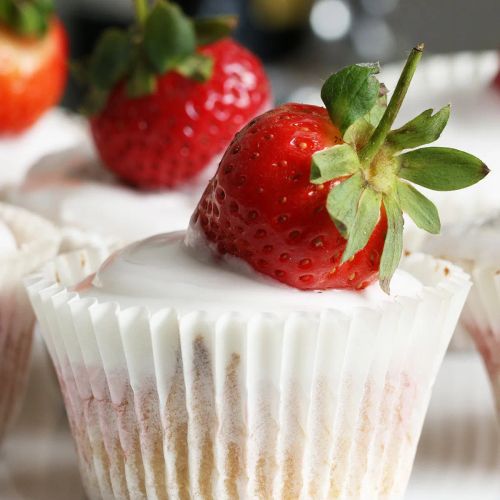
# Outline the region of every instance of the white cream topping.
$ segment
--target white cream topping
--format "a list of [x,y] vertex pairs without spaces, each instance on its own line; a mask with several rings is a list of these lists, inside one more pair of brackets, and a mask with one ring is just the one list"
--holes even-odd
[[74,228],[104,237],[109,240],[124,244],[156,234],[186,228],[192,213],[210,177],[213,174],[218,162],[217,158],[195,181],[176,189],[154,192],[139,191],[118,182],[115,177],[100,164],[91,148],[82,146],[45,158],[31,169],[24,184],[20,188],[11,190],[7,194],[8,201],[39,213],[61,227],[70,229]]
[[184,244],[184,231],[156,236],[134,244],[115,254],[98,271],[90,287],[80,287],[82,296],[96,298],[100,301],[116,301],[121,307],[148,306],[152,312],[165,307],[175,308],[180,315],[196,310],[201,310],[214,314],[232,311],[248,314],[265,312],[286,313],[295,311],[316,312],[326,309],[334,309],[349,312],[354,308],[363,306],[376,307],[380,304],[395,300],[399,296],[416,296],[423,287],[419,280],[403,270],[397,271],[391,284],[392,296],[386,296],[376,283],[362,292],[338,290],[331,290],[320,292],[303,292],[260,275],[240,265],[236,267],[221,259],[202,257]]
[[88,141],[86,124],[82,118],[72,115],[61,109],[54,108],[43,115],[30,129],[18,135],[0,136],[0,181],[0,185],[4,185],[21,182],[32,165],[46,155],[58,151],[62,151]]
[[6,223],[0,220],[0,257],[8,256],[14,254],[18,250],[18,246],[14,235]]
[[453,260],[467,260],[477,262],[484,264],[498,264],[500,261],[500,210],[492,215],[478,219],[473,219],[469,217],[465,222],[444,226],[439,236],[433,236],[428,238],[425,243],[423,250],[439,257],[447,258]]

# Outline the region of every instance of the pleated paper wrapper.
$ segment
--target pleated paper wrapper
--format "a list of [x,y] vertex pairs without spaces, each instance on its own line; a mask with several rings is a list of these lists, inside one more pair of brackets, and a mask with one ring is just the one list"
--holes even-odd
[[[408,231],[405,230],[405,238],[404,245],[407,253],[418,252],[428,253],[441,258],[449,258],[435,252],[435,248],[429,243],[436,240],[429,240],[429,235],[415,226],[413,222],[410,222]],[[473,352],[475,349],[475,343],[471,336],[468,328],[466,328],[463,322],[459,321],[452,336],[449,347],[449,352]],[[471,262],[460,261],[456,264],[459,265],[468,273],[470,273]],[[407,227],[408,217],[405,220],[405,228]],[[450,259],[454,262],[458,261]]]
[[254,499],[399,498],[405,491],[435,378],[470,287],[469,277],[458,268],[426,256],[412,255],[404,266],[426,285],[417,298],[400,298],[377,309],[358,309],[350,316],[330,309],[319,314],[295,313],[282,317],[268,312],[247,317],[230,311],[217,317],[197,310],[181,316],[167,306],[153,314],[143,307],[122,309],[116,304],[82,297],[70,287],[96,269],[103,257],[99,253],[82,251],[60,258],[26,283],[59,377],[79,457],[81,472],[89,498],[179,499]]
[[26,382],[31,349],[35,317],[23,284],[23,278],[56,255],[60,240],[59,233],[50,223],[22,209],[0,203],[0,219],[12,232],[18,244],[18,250],[0,257],[0,440],[13,419],[21,402]]

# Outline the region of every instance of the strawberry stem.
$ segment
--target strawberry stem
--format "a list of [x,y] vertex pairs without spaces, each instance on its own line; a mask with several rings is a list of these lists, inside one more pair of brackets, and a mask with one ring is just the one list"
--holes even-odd
[[134,0],[137,22],[141,27],[144,23],[146,19],[149,9],[148,0]]
[[425,44],[421,43],[412,49],[395,89],[391,99],[384,114],[365,147],[360,152],[359,157],[361,162],[366,165],[370,164],[384,142],[400,109],[418,64],[422,56],[424,45]]

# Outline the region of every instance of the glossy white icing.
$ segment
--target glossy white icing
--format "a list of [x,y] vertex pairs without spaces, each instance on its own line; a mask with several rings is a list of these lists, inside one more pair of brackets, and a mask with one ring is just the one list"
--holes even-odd
[[46,155],[71,148],[88,141],[85,122],[82,118],[72,115],[61,109],[55,108],[46,113],[29,129],[18,135],[0,136],[0,182],[0,186],[21,182],[32,165]]
[[500,210],[486,217],[476,218],[470,217],[461,223],[450,224],[443,227],[440,235],[429,237],[424,244],[423,250],[439,257],[443,257],[452,260],[463,260],[472,261],[481,264],[496,264],[500,263]]
[[235,259],[230,262],[207,255],[201,255],[184,244],[184,232],[179,232],[156,236],[132,245],[114,254],[98,271],[90,287],[81,292],[83,296],[96,298],[100,301],[115,301],[123,307],[134,306],[147,306],[153,311],[163,307],[172,307],[182,314],[195,310],[203,310],[209,313],[219,314],[227,310],[247,314],[267,312],[282,314],[296,311],[319,312],[325,309],[332,309],[350,312],[354,307],[375,306],[393,300],[398,296],[416,296],[422,288],[420,281],[405,271],[398,271],[392,282],[392,296],[383,293],[376,283],[362,292],[338,290],[331,290],[320,292],[303,292],[256,273]]

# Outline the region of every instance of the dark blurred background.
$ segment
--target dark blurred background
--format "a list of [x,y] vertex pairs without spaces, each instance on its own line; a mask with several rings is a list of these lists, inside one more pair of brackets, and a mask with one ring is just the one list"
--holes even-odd
[[[273,83],[276,102],[282,102],[313,86],[318,86],[327,75],[338,67],[354,62],[379,60],[385,62],[402,59],[412,45],[419,41],[425,41],[428,53],[445,53],[468,50],[500,49],[500,0],[257,0],[178,0],[186,12],[195,16],[212,15],[218,13],[237,13],[240,17],[240,24],[235,37],[258,54],[265,62]],[[57,7],[70,32],[72,57],[81,58],[88,54],[101,30],[107,26],[129,24],[133,15],[132,0],[56,0]],[[75,108],[79,99],[78,87],[71,83],[64,101],[67,106]]]

